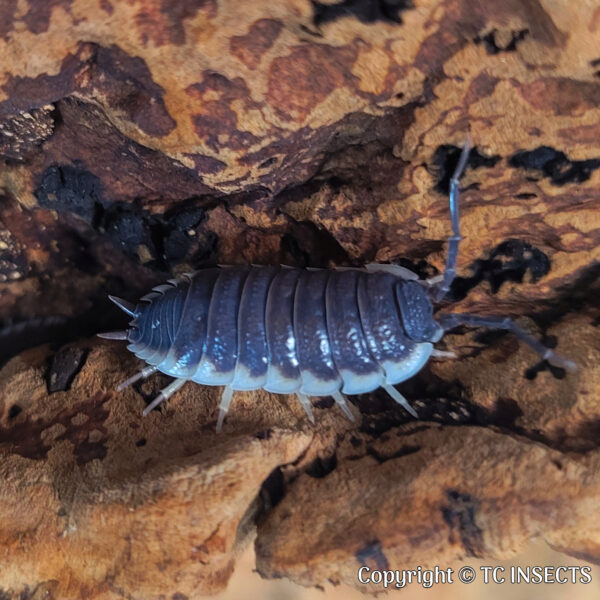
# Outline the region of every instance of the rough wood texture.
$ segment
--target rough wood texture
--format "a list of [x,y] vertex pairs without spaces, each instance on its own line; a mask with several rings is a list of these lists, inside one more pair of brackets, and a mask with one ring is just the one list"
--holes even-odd
[[[245,548],[254,529],[253,520],[261,505],[259,493],[264,482],[279,465],[294,461],[308,446],[312,436],[297,410],[270,410],[271,417],[260,425],[255,418],[239,421],[234,434],[217,435],[214,430],[217,388],[186,388],[164,415],[157,411],[145,420],[141,418],[142,399],[133,390],[121,395],[110,394],[122,372],[115,364],[114,348],[94,341],[81,344],[87,357],[70,390],[48,394],[48,349],[31,350],[10,362],[2,372],[0,386],[3,391],[1,492],[0,507],[3,516],[0,534],[0,544],[8,551],[3,557],[2,588],[9,591],[48,589],[52,597],[108,598],[134,595],[138,598],[179,597],[175,594],[213,592],[223,587],[232,573],[236,552]],[[125,368],[135,368],[135,360],[127,360]]]
[[[39,343],[54,343],[13,358],[0,373],[2,508],[0,587],[8,595],[49,593],[55,597],[187,597],[225,587],[238,551],[257,534],[258,566],[266,576],[288,576],[309,586],[331,579],[356,585],[355,572],[363,561],[400,567],[439,563],[460,555],[500,556],[517,550],[536,532],[558,548],[598,561],[600,537],[594,520],[598,499],[600,223],[600,8],[590,2],[528,0],[311,1],[11,0],[0,4],[0,318],[0,363]],[[570,376],[541,362],[509,336],[456,332],[441,345],[458,353],[459,360],[433,363],[400,389],[423,416],[416,424],[380,392],[354,399],[358,423],[347,423],[327,399],[319,401],[317,427],[310,428],[295,400],[265,394],[238,394],[222,436],[213,435],[218,390],[188,385],[165,407],[142,420],[141,408],[162,383],[156,379],[120,395],[110,390],[137,367],[122,346],[85,339],[94,332],[121,327],[125,320],[106,300],[107,291],[133,300],[172,274],[219,263],[287,264],[320,267],[394,261],[429,277],[443,268],[449,226],[447,196],[449,177],[468,128],[476,146],[462,181],[462,241],[458,276],[450,295],[453,310],[518,316],[522,324],[579,363],[579,373]]]

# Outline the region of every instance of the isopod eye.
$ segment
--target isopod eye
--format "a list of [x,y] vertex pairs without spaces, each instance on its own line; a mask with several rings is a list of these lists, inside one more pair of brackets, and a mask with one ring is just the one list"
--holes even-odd
[[436,342],[443,336],[443,330],[440,326],[433,318],[433,307],[427,293],[419,283],[415,281],[399,281],[396,285],[396,295],[401,319],[406,333],[411,340],[419,342]]

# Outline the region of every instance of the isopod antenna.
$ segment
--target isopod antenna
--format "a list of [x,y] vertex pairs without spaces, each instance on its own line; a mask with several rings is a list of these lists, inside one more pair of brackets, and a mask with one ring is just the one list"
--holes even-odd
[[470,136],[468,135],[461,152],[459,160],[451,179],[450,184],[449,203],[451,219],[452,234],[448,239],[448,250],[445,268],[441,283],[434,290],[432,298],[435,302],[441,301],[448,292],[456,274],[456,269],[459,246],[461,240],[459,218],[459,180],[466,166],[472,145]]
[[517,338],[525,343],[533,349],[542,359],[546,360],[553,366],[562,368],[570,372],[574,372],[577,368],[574,362],[561,356],[545,346],[538,340],[520,327],[510,317],[496,316],[485,316],[472,314],[456,313],[449,313],[441,316],[438,320],[445,332],[461,325],[473,327],[482,327],[493,329],[507,330],[514,334]]

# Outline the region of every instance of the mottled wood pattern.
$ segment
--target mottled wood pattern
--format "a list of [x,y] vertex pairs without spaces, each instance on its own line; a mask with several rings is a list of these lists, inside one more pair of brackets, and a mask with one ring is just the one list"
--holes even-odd
[[[537,534],[559,549],[599,561],[600,534],[597,530],[599,406],[600,144],[600,8],[593,2],[529,0],[415,0],[405,2],[357,0],[238,2],[231,0],[5,0],[0,7],[0,357],[1,547],[0,594],[8,597],[183,598],[224,588],[238,552],[256,536],[259,571],[313,585],[329,580],[356,584],[355,571],[365,559],[400,569],[468,556],[507,556]],[[400,387],[424,419],[416,423],[379,393],[354,398],[357,424],[350,424],[326,399],[316,403],[317,425],[312,430],[296,402],[262,393],[236,395],[222,436],[213,435],[219,390],[186,386],[163,408],[142,420],[140,410],[162,383],[158,377],[120,395],[111,390],[137,366],[123,346],[87,339],[96,332],[124,326],[123,317],[107,302],[107,292],[133,300],[172,275],[214,264],[283,264],[318,267],[392,261],[430,277],[443,269],[449,225],[447,195],[450,176],[468,129],[475,145],[461,183],[462,241],[457,277],[444,310],[510,315],[581,365],[575,376],[547,366],[509,336],[458,331],[442,344],[458,353],[458,360],[432,363],[418,377]]]

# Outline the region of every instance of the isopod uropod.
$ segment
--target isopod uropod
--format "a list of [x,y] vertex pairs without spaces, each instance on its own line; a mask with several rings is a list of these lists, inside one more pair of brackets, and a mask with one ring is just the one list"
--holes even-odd
[[470,145],[467,140],[451,180],[449,200],[452,228],[444,274],[426,282],[407,269],[393,265],[369,265],[364,269],[301,269],[288,267],[248,266],[211,268],[195,272],[156,288],[134,305],[115,297],[109,297],[133,318],[127,331],[99,334],[104,338],[128,340],[128,349],[149,365],[119,386],[118,391],[158,370],[175,378],[144,411],[145,415],[190,380],[200,384],[224,386],[217,423],[219,431],[235,390],[263,389],[278,394],[297,394],[310,419],[314,423],[309,396],[332,396],[349,418],[354,418],[342,394],[363,394],[382,387],[413,416],[419,416],[393,386],[415,375],[437,351],[432,347],[447,331],[459,325],[480,326],[509,330],[553,365],[573,370],[574,363],[559,356],[520,328],[509,318],[453,313],[434,319],[432,302],[438,302],[446,295],[454,278],[460,239],[458,201],[458,181],[467,161]]

